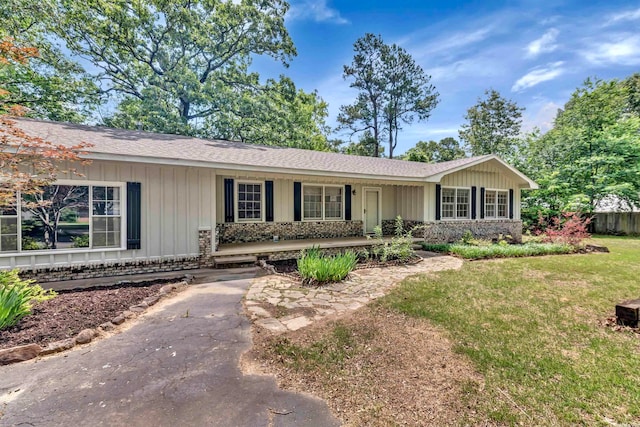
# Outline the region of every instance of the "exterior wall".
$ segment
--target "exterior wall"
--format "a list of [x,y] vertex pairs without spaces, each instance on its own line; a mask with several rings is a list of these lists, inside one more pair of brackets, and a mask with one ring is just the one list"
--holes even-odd
[[[171,261],[192,269],[193,261],[200,253],[198,230],[202,227],[214,228],[215,224],[215,171],[211,169],[99,161],[95,161],[88,165],[76,165],[83,176],[60,176],[60,179],[99,182],[141,182],[141,250],[130,250],[114,248],[104,249],[81,249],[50,251],[26,251],[19,253],[0,253],[0,269],[17,268],[25,270],[61,269],[66,266],[75,269],[85,266],[97,274],[97,266],[125,265],[128,273],[146,271],[156,264],[161,272]],[[109,267],[102,275],[114,274],[120,267]],[[76,274],[60,278],[82,277]],[[123,215],[123,226],[126,221]]]
[[316,222],[304,221],[302,222],[286,222],[280,223],[276,222],[246,223],[220,223],[217,227],[217,231],[218,241],[220,244],[271,241],[275,235],[281,240],[311,239],[324,238],[351,237],[362,236],[363,231],[363,226],[362,221],[322,221]]
[[[440,184],[444,187],[470,187],[474,186],[478,187],[477,196],[478,216],[480,211],[480,205],[483,201],[480,198],[480,188],[505,190],[514,189],[514,194],[513,219],[520,220],[520,211],[521,191],[511,172],[495,161],[490,161],[444,176],[441,180]],[[435,220],[435,206],[429,210],[429,214],[426,220],[431,221]],[[435,184],[433,184],[433,194],[430,198],[435,204]]]

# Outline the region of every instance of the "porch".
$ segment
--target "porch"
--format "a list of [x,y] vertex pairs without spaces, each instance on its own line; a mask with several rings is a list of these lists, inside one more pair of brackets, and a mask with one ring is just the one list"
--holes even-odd
[[[356,250],[368,249],[375,244],[376,240],[359,237],[342,237],[340,238],[310,239],[282,240],[278,241],[220,244],[218,248],[211,256],[216,266],[234,264],[255,263],[258,259],[275,260],[296,259],[301,250],[315,246],[329,253],[334,253],[346,250]],[[412,240],[417,244],[425,239],[416,237]],[[392,237],[385,237],[383,241],[390,241]]]

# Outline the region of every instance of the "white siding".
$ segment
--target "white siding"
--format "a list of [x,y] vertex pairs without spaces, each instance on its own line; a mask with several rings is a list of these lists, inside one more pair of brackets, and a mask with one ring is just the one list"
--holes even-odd
[[61,176],[60,178],[80,181],[141,182],[141,207],[142,233],[141,250],[110,249],[106,250],[79,250],[36,254],[27,252],[16,254],[0,254],[0,267],[16,267],[33,268],[92,262],[112,262],[194,256],[199,254],[198,239],[198,228],[211,228],[215,223],[215,186],[215,170],[209,169],[93,161],[93,163],[77,168],[85,176]]

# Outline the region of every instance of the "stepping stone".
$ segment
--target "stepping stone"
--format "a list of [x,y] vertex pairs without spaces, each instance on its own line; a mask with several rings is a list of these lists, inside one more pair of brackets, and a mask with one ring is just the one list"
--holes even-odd
[[304,316],[300,316],[289,320],[285,322],[283,322],[289,330],[294,331],[309,325],[313,322],[311,320]]

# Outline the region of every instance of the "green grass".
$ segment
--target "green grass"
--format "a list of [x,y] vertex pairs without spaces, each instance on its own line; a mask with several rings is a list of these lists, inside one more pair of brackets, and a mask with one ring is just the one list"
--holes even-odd
[[626,299],[640,298],[640,238],[596,238],[598,244],[608,246],[611,252],[551,257],[521,258],[465,263],[462,269],[408,279],[380,302],[385,306],[411,316],[427,318],[444,329],[452,340],[456,351],[469,357],[486,379],[485,399],[481,408],[487,419],[508,424],[522,423],[526,425],[570,425],[575,424],[604,425],[611,421],[619,423],[640,423],[640,336],[627,331],[615,331],[602,325],[601,321],[614,314],[614,304]]
[[565,254],[574,252],[574,248],[568,245],[549,243],[528,243],[520,245],[503,245],[497,244],[482,246],[459,244],[434,244],[422,243],[423,249],[428,251],[448,253],[456,255],[466,259],[478,259],[499,258],[520,257],[559,254]]

